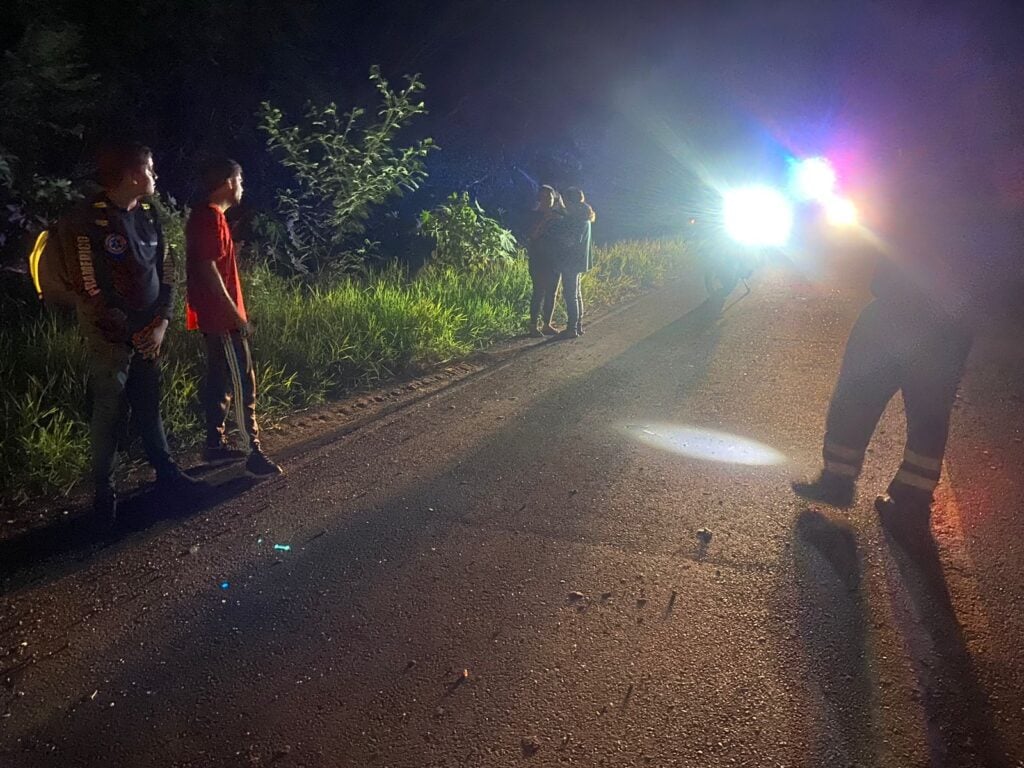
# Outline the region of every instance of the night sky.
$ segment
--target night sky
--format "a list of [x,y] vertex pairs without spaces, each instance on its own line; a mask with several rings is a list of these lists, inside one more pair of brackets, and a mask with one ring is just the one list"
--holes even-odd
[[1006,3],[844,2],[516,2],[299,2],[49,3],[17,2],[3,44],[14,45],[30,20],[62,18],[82,29],[85,54],[112,95],[82,146],[112,132],[132,132],[155,146],[165,191],[187,198],[192,160],[205,153],[226,152],[243,161],[250,179],[250,203],[267,206],[282,179],[263,151],[253,114],[264,97],[294,114],[307,99],[350,105],[372,99],[365,74],[375,62],[396,85],[405,73],[422,73],[430,115],[415,125],[410,135],[432,135],[442,149],[430,158],[431,179],[423,190],[395,206],[413,212],[457,189],[469,188],[492,208],[523,208],[535,183],[579,184],[602,215],[602,235],[670,232],[686,209],[701,205],[701,183],[775,178],[783,171],[787,154],[829,153],[849,184],[865,184],[895,155],[914,147],[963,156],[978,176],[1018,198],[1024,156],[1019,149],[1024,61],[1021,11]]

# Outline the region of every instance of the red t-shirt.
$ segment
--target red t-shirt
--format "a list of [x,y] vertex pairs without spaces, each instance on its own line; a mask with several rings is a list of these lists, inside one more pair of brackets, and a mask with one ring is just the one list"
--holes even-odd
[[197,277],[196,265],[209,260],[215,263],[229,295],[243,318],[247,319],[237,265],[234,242],[224,213],[214,206],[202,205],[192,211],[185,226],[187,279],[186,323],[187,330],[199,330],[205,333],[226,333],[237,328],[237,321],[221,295],[209,289]]

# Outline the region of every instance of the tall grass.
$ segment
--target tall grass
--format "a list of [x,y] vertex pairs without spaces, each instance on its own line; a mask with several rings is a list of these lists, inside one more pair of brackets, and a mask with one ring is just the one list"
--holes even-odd
[[[348,277],[312,284],[287,280],[260,266],[246,271],[246,300],[257,326],[252,346],[258,376],[259,410],[263,422],[272,422],[299,408],[319,404],[334,396],[458,358],[522,330],[529,299],[530,283],[525,262],[520,259],[469,275],[447,268],[428,268],[413,279],[397,268],[363,279]],[[86,355],[73,322],[48,315],[0,330],[0,463],[0,501],[11,502],[69,491],[83,475],[88,459]],[[673,267],[684,261],[684,248],[678,243],[634,240],[595,250],[595,268],[583,278],[588,307],[611,304],[659,284]],[[179,319],[168,336],[164,372],[164,418],[172,444],[177,448],[193,446],[202,435],[198,398],[204,365],[201,336],[182,331]]]

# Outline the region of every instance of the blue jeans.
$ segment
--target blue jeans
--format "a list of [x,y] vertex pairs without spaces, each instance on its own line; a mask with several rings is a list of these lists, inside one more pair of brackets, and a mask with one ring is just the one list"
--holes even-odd
[[583,309],[583,302],[581,288],[581,272],[561,271],[562,287],[568,321],[567,328],[579,331],[582,325]]

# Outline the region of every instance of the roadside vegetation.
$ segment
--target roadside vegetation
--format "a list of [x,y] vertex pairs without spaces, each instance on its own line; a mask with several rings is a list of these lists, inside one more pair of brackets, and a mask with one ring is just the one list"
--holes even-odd
[[[246,299],[257,328],[253,342],[262,421],[271,424],[300,409],[458,358],[523,331],[531,285],[525,257],[517,238],[466,192],[458,191],[416,218],[412,237],[428,239],[433,249],[425,267],[412,274],[367,237],[367,226],[392,198],[415,190],[427,176],[423,160],[436,146],[429,137],[401,143],[412,121],[425,112],[422,82],[412,76],[396,91],[375,67],[368,77],[380,100],[376,107],[341,111],[336,104],[310,105],[297,120],[265,101],[256,116],[269,159],[291,178],[275,195],[275,205],[250,221],[241,263]],[[20,290],[0,297],[0,503],[18,503],[69,492],[85,474],[88,461],[87,359],[73,318],[40,310],[25,277]],[[42,148],[30,142],[31,131],[0,133],[0,199],[12,213],[0,234],[0,250],[16,250],[53,221],[58,212],[87,191],[60,177],[42,177],[35,171]],[[583,278],[588,308],[608,305],[660,284],[685,255],[681,243],[634,240],[596,249],[594,269]],[[185,450],[201,438],[199,396],[204,366],[200,335],[182,331],[181,308],[165,346],[164,418],[174,449]],[[159,203],[167,241],[177,257],[178,283],[183,284],[183,227],[187,211],[166,198]],[[91,83],[79,65],[52,73],[58,91],[74,95]],[[36,82],[24,74],[25,89]]]
[[[244,275],[246,295],[258,328],[253,341],[262,419],[270,424],[297,410],[319,404],[332,398],[463,357],[494,342],[521,334],[531,289],[525,260],[521,253],[480,270],[468,271],[441,265],[429,266],[413,277],[395,266],[371,275],[339,275],[314,281],[278,275],[266,263],[249,264]],[[68,492],[83,476],[88,458],[86,357],[73,320],[45,313],[30,320],[0,328],[0,428],[5,437],[0,443],[0,499],[15,503],[32,497]],[[658,285],[685,257],[681,243],[636,240],[596,249],[595,268],[585,276],[585,293],[590,307],[613,303]],[[165,370],[164,415],[172,445],[185,449],[202,437],[197,391],[202,380],[203,360],[199,334],[183,332],[179,318],[168,341]]]

